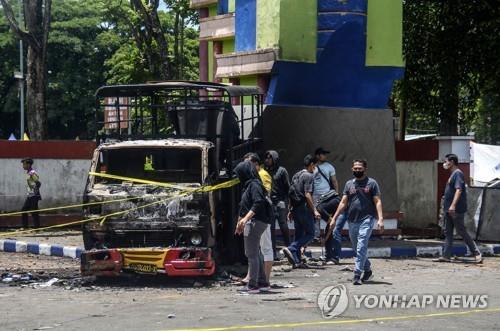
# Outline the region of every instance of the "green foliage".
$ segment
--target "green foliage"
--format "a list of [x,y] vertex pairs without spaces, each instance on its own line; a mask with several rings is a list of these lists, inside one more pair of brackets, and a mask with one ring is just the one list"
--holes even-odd
[[[138,83],[154,79],[149,62],[151,55],[137,41],[135,28],[141,25],[140,16],[132,10],[129,2],[120,0],[53,0],[51,30],[49,35],[47,108],[49,120],[49,139],[73,139],[77,136],[82,139],[93,139],[94,97],[96,89],[103,85],[115,84]],[[18,86],[12,72],[19,70],[19,55],[18,42],[10,31],[4,15],[0,7],[0,139],[6,139],[11,132],[19,131],[19,107]],[[173,56],[174,25],[175,11],[180,8],[167,7],[168,12],[159,12],[160,21],[169,44],[169,52],[174,63],[183,63],[184,79],[198,80],[198,49],[197,16],[195,12],[187,9],[184,34],[184,50],[181,61]]]
[[465,134],[474,130],[478,141],[500,144],[498,126],[493,120],[497,119],[500,106],[498,94],[500,90],[500,61],[497,53],[500,48],[500,13],[498,4],[491,0],[405,0],[404,5],[404,51],[406,64],[405,77],[395,85],[393,96],[397,111],[404,108],[407,112],[407,133],[416,133],[430,131],[445,135]]
[[6,139],[11,133],[15,133],[16,137],[19,137],[19,97],[18,95],[19,91],[18,84],[14,76],[14,71],[19,71],[19,63],[18,42],[10,32],[9,27],[4,15],[2,8],[0,6],[0,139]]

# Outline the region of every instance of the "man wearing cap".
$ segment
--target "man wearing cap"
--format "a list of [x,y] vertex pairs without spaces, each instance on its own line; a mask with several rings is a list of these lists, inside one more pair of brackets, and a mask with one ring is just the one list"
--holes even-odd
[[[23,212],[30,211],[33,218],[34,226],[36,228],[40,227],[40,221],[38,212],[36,212],[38,209],[38,201],[41,200],[40,189],[39,191],[41,185],[38,174],[32,167],[33,163],[34,163],[32,158],[26,158],[21,161],[23,168],[26,172],[27,176],[26,180],[27,186],[27,196],[22,209]],[[22,223],[24,228],[28,228],[28,213],[22,213]]]
[[[318,161],[314,175],[314,184],[313,199],[315,204],[319,203],[321,196],[332,190],[338,191],[338,184],[335,167],[327,161],[327,156],[331,152],[319,146],[315,151],[315,155]],[[326,264],[339,264],[340,252],[338,248],[340,246],[341,234],[338,243],[331,241],[325,243],[326,253]],[[315,223],[315,236],[318,237],[320,232],[320,222]],[[343,226],[345,222],[343,218],[341,218],[338,223],[339,226]],[[339,235],[337,230],[335,239],[339,239]],[[323,219],[321,219],[328,224],[328,218]]]

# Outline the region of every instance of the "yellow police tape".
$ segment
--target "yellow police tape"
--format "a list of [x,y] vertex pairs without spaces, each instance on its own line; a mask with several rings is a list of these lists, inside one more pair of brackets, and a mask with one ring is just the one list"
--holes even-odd
[[141,179],[115,175],[107,174],[103,173],[89,172],[89,175],[94,176],[125,181],[138,183],[149,184],[157,186],[174,188],[185,191],[190,191],[207,192],[219,189],[231,187],[239,183],[239,178],[232,179],[222,183],[211,186],[212,185],[207,185],[196,188],[177,185],[168,183],[153,181]]
[[185,190],[187,188],[185,187],[169,183],[159,182],[153,181],[135,178],[126,177],[103,173],[89,172],[89,175],[99,177],[119,180],[131,182],[146,184],[151,184],[156,186],[173,188],[181,190]]
[[[63,206],[40,209],[38,209],[35,211],[39,213],[42,212],[60,210],[67,209],[83,207],[87,206],[107,204],[118,202],[128,201],[140,199],[143,197],[132,197],[130,198],[118,199],[87,203],[82,204],[78,204]],[[0,217],[11,216],[15,216],[34,212],[31,210],[27,210],[29,211],[22,211],[7,213],[0,214]]]
[[[188,188],[184,187],[184,191],[164,199],[129,209],[121,211],[77,221],[40,228],[4,233],[0,233],[0,237],[10,236],[20,234],[30,233],[42,231],[49,229],[60,228],[72,225],[81,224],[93,221],[101,220],[101,226],[108,217],[123,214],[157,204],[164,203],[180,197],[187,196],[199,192],[208,192],[231,187],[236,185],[239,183],[239,179],[235,178],[215,185],[211,185],[201,186],[197,188]],[[94,173],[90,172],[89,175],[101,175],[112,176],[116,179],[133,182],[149,182],[146,184],[151,184],[159,186],[164,186],[169,183],[156,182],[127,177],[118,176]],[[109,201],[109,203],[123,201],[132,199],[118,199],[116,200]],[[72,205],[77,206],[89,205],[87,204],[83,204],[79,205]],[[25,212],[20,212],[18,213],[9,213],[12,214],[20,214]],[[103,202],[90,203],[93,204],[99,204]],[[1,214],[0,216],[5,216],[8,214]],[[171,188],[174,185],[169,184]],[[58,208],[53,208],[50,210],[54,210]],[[59,209],[63,209],[60,206]],[[38,210],[39,212],[43,210]]]
[[[155,186],[175,188],[176,189],[186,191],[199,191],[201,188],[190,188],[163,182],[152,181],[128,177],[119,176],[108,174],[89,172],[90,175],[106,178],[115,179],[124,181],[155,185]],[[142,199],[142,197],[131,197],[129,198],[119,199],[96,202],[77,204],[40,209],[36,209],[38,213],[49,211],[77,208],[95,205],[98,205]],[[214,186],[202,186],[202,192],[206,192],[218,189],[227,188],[235,185],[239,183],[239,179],[233,179]],[[27,211],[20,211],[0,214],[0,217],[12,216],[16,216],[33,212],[29,210]]]

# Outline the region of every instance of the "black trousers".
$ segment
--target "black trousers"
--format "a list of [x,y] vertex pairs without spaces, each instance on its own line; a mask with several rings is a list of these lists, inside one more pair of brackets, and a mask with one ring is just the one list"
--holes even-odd
[[[30,196],[28,197],[27,197],[22,208],[22,211],[32,211],[31,214],[33,219],[34,225],[34,227],[40,227],[40,220],[38,212],[37,213],[38,207],[38,202],[40,198],[37,196]],[[23,215],[22,213],[22,223],[24,228],[28,228],[28,213],[24,213]]]

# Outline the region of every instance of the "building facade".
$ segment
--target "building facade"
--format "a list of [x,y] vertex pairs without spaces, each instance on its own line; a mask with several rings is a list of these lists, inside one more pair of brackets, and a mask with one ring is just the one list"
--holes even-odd
[[403,76],[402,41],[402,0],[191,0],[191,7],[200,10],[200,79],[241,85],[257,85],[265,95],[264,126],[264,147],[279,150],[283,165],[292,173],[301,167],[303,157],[320,146],[332,151],[330,159],[337,169],[337,176],[341,185],[351,177],[351,161],[356,158],[368,159],[369,175],[377,179],[381,185],[387,220],[397,220],[400,208],[397,191],[397,178],[395,154],[393,116],[387,105],[394,81]]

